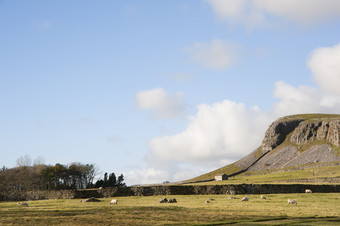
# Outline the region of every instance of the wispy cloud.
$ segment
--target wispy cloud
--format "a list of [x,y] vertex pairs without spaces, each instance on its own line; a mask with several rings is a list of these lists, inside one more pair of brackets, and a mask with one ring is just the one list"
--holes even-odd
[[189,73],[187,73],[177,72],[179,73],[175,73],[170,76],[170,80],[171,79],[175,81],[183,82],[187,81],[191,81],[193,80],[193,76]]
[[53,23],[50,21],[43,21],[45,22],[41,23],[41,27],[44,29],[51,29],[53,27]]
[[303,26],[317,24],[330,19],[339,18],[340,14],[340,1],[336,0],[297,0],[252,0],[206,0],[204,1],[210,4],[213,10],[220,19],[227,21],[233,24],[241,24],[249,27],[253,27],[267,25],[273,21],[279,20],[292,22]]
[[186,106],[182,99],[182,93],[178,93],[174,95],[171,95],[162,88],[155,88],[155,89],[143,91],[138,92],[135,97],[136,105],[139,109],[146,110],[150,110],[153,117],[160,118],[167,118],[165,119],[183,117],[186,111]]
[[86,117],[86,118],[79,119],[76,123],[78,125],[96,125],[97,123],[98,122],[94,119],[90,117]]
[[46,126],[47,125],[43,122],[39,120],[38,120],[34,122],[35,126],[40,127],[42,128]]
[[238,51],[240,48],[240,44],[230,43],[220,39],[214,39],[210,42],[206,43],[202,42],[196,42],[192,47],[187,47],[183,50],[190,54],[192,60],[203,65],[208,68],[216,70],[222,70],[228,68],[236,62],[238,58]]
[[123,140],[120,136],[114,135],[112,136],[107,136],[107,141],[111,143],[118,143],[123,141]]

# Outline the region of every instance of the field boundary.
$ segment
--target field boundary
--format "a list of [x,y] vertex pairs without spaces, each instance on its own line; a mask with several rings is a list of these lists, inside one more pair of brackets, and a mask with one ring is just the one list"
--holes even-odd
[[314,192],[319,193],[340,193],[340,185],[335,184],[329,185],[305,184],[229,184],[227,185],[167,185],[145,186],[115,187],[99,189],[75,190],[42,191],[13,192],[10,194],[0,193],[0,201],[38,200],[49,199],[77,199],[93,197],[100,198],[123,196],[143,196],[166,195],[212,195],[225,194],[229,195],[244,194],[269,194],[292,193],[304,193],[306,189],[310,189]]

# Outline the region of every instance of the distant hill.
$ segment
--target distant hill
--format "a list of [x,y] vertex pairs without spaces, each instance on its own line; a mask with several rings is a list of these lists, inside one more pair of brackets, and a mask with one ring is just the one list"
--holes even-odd
[[339,166],[340,171],[340,114],[302,114],[300,115],[293,115],[280,118],[271,124],[265,134],[261,146],[243,158],[236,162],[200,176],[184,182],[191,182],[209,180],[214,179],[215,175],[226,174],[230,176],[234,176],[242,174],[268,174],[280,171],[293,171],[302,170],[307,168],[329,166]]

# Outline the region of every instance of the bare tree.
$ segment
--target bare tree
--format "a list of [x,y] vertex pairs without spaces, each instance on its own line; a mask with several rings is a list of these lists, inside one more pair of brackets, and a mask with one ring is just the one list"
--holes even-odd
[[35,158],[34,161],[33,165],[36,166],[40,165],[44,165],[45,163],[45,158],[41,156],[39,156]]
[[19,157],[16,161],[17,166],[21,167],[26,166],[31,166],[32,162],[31,157],[28,155],[23,156]]

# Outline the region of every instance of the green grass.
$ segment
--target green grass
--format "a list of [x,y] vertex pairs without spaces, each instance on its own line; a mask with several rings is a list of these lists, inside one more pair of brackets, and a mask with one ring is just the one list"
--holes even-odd
[[297,115],[292,115],[286,116],[281,118],[281,120],[285,120],[289,119],[293,120],[297,119],[310,120],[330,119],[340,119],[340,114],[295,114]]
[[[236,199],[227,199],[227,195],[217,195],[169,196],[166,198],[176,198],[178,203],[171,203],[162,204],[158,203],[160,196],[137,197],[118,197],[118,205],[109,205],[110,198],[104,198],[100,203],[84,203],[77,200],[51,200],[29,201],[29,207],[20,207],[14,202],[0,202],[0,225],[225,225],[223,224],[272,225],[284,224],[291,225],[321,225],[340,224],[340,213],[338,208],[340,204],[340,193],[313,193],[311,194],[279,194],[267,195],[267,200],[260,199],[258,195],[248,195],[250,202],[241,202],[242,195],[235,195]],[[287,205],[287,199],[292,198],[298,201],[298,205]],[[205,201],[209,198],[215,199],[206,205]]]

